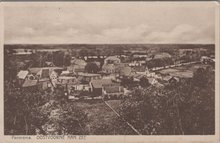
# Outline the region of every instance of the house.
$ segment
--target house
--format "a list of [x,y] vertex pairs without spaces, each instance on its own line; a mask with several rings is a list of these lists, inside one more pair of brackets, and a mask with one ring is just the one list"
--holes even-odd
[[67,67],[67,70],[71,72],[84,72],[85,71],[85,67],[87,64],[84,60],[80,59],[75,59],[71,60],[71,65]]
[[97,96],[101,96],[102,94],[102,90],[103,86],[114,84],[111,79],[96,79],[98,80],[93,80],[90,82],[91,92],[93,92],[93,94]]
[[112,98],[110,97],[121,98],[124,94],[124,88],[122,86],[113,84],[114,85],[107,85],[103,87],[102,94],[104,98]]
[[88,83],[92,80],[99,79],[101,79],[101,74],[86,73],[78,73],[77,75],[79,80],[83,83]]
[[22,85],[24,81],[27,77],[27,75],[30,73],[28,71],[22,70],[18,72],[17,76],[17,80],[19,85]]
[[38,84],[38,81],[36,80],[30,80],[26,79],[22,85],[22,88],[26,91],[30,91],[31,92],[35,91],[39,89],[38,86],[39,88]]
[[121,61],[118,57],[117,59],[117,56],[111,56],[107,57],[104,61],[104,64],[117,64],[121,63]]

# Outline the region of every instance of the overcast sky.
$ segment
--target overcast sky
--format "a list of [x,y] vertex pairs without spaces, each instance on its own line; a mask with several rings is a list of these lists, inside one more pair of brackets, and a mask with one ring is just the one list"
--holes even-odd
[[170,4],[155,2],[156,3],[142,2],[89,2],[74,2],[76,3],[53,4],[47,5],[38,3],[26,5],[20,4],[13,6],[9,4],[4,7],[5,44],[58,44],[81,43],[103,43],[107,44],[112,43],[202,43],[200,44],[214,43],[215,37],[214,5],[205,3],[198,5],[198,3],[188,4],[187,2]]

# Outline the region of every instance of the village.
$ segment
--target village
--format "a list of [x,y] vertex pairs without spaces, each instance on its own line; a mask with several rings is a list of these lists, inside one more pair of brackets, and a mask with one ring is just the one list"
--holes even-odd
[[218,122],[217,109],[218,91],[218,50],[218,29],[216,17],[216,2],[198,2],[194,3],[188,2],[136,2],[109,2],[95,1],[93,2],[54,2],[27,3],[2,3],[2,17],[3,21],[2,44],[3,73],[2,118],[3,135],[6,142],[10,141],[10,135],[13,142],[21,137],[28,137],[41,141],[55,138],[61,136],[67,141],[78,141],[74,137],[85,137],[88,142],[95,136],[96,140],[101,142],[105,141],[142,142],[147,142],[149,138],[156,138],[161,141],[160,136],[169,136],[176,142],[175,136],[180,135],[182,139],[189,136],[211,136],[215,141]]
[[[22,90],[32,92],[39,91],[57,93],[59,96],[71,101],[84,100],[102,99],[106,100],[130,98],[133,87],[148,87],[149,85],[154,86],[157,88],[162,88],[169,84],[175,84],[184,81],[189,81],[191,80],[196,69],[200,68],[204,68],[208,66],[214,66],[214,55],[210,55],[204,54],[208,49],[196,48],[198,49],[179,49],[179,55],[185,55],[193,53],[200,53],[196,60],[185,60],[183,59],[174,61],[172,55],[166,52],[158,52],[151,56],[147,53],[142,51],[136,51],[129,55],[124,54],[112,55],[108,56],[104,55],[72,56],[70,58],[70,65],[66,66],[56,66],[51,59],[51,61],[45,61],[43,67],[30,67],[23,69],[17,71],[17,78],[13,81],[16,83],[16,87]],[[24,57],[33,53],[27,51],[20,51],[13,54],[16,57]]]

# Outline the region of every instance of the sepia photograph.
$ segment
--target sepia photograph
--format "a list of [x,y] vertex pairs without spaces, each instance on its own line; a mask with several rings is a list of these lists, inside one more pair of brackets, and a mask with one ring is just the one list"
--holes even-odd
[[143,135],[147,136],[160,135],[216,135],[216,60],[219,62],[216,52],[216,3],[183,3],[179,2],[169,3],[163,2],[159,3],[138,1],[140,2],[75,2],[58,4],[54,3],[30,3],[24,4],[20,3],[14,4],[8,3],[3,6],[4,17],[3,64],[3,113],[4,135],[130,135]]

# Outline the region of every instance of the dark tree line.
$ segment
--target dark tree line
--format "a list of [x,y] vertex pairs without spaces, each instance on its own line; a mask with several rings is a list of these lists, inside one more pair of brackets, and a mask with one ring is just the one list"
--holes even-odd
[[[4,131],[5,135],[35,135],[37,130],[38,130],[40,134],[55,134],[53,133],[48,133],[43,127],[46,125],[56,125],[55,132],[59,134],[86,134],[86,128],[85,128],[87,120],[87,114],[83,111],[64,99],[60,99],[60,97],[54,93],[41,92],[37,91],[34,92],[31,90],[28,91],[17,88],[9,82],[5,82],[4,97]],[[58,118],[52,117],[51,112],[54,110],[59,110]]]
[[[134,89],[132,93],[132,97],[127,99],[123,100],[120,107],[119,112],[122,117],[136,128],[141,134],[148,135],[213,135],[215,132],[215,94],[214,73],[211,68],[204,69],[200,67],[194,74],[193,79],[189,80],[183,80],[179,83],[167,85],[166,87],[162,88],[157,88],[153,86],[148,86],[145,88],[138,88]],[[120,118],[116,118],[110,123],[105,125],[105,129],[101,128],[103,132],[107,133],[120,134],[128,134],[132,135],[136,134],[133,130],[126,125]],[[115,132],[113,131],[118,130]]]
[[173,65],[174,63],[172,59],[173,58],[162,58],[160,59],[153,59],[149,61],[146,62],[146,66],[149,68],[159,67],[163,67],[169,65]]

